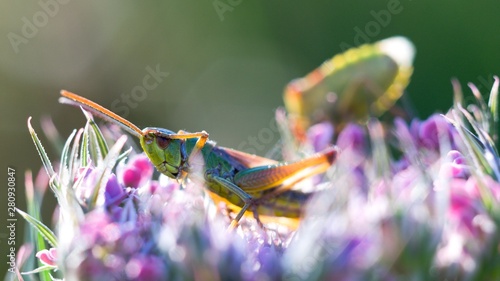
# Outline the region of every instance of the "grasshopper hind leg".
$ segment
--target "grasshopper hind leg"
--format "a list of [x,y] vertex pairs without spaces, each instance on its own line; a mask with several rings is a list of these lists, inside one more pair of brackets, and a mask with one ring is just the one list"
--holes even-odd
[[213,183],[218,187],[218,190],[210,190],[219,195],[225,194],[223,197],[227,198],[233,197],[229,201],[238,201],[243,204],[243,206],[237,215],[232,221],[229,227],[229,230],[235,229],[238,225],[239,222],[247,210],[252,206],[254,202],[254,198],[239,187],[233,183],[226,179],[217,175],[210,173],[206,173],[206,180]]

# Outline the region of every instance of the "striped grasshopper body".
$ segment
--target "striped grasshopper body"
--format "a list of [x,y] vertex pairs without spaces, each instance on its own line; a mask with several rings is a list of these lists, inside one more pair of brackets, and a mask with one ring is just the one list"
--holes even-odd
[[337,158],[338,150],[333,147],[297,162],[289,163],[279,163],[273,160],[222,147],[216,146],[214,142],[208,140],[208,134],[204,132],[191,133],[180,131],[176,133],[162,128],[146,128],[141,130],[135,125],[105,108],[78,95],[62,90],[60,102],[83,107],[97,115],[120,125],[133,135],[139,138],[141,146],[148,157],[157,170],[167,176],[178,180],[182,182],[188,178],[194,181],[201,181],[212,198],[216,201],[222,200],[229,204],[231,209],[237,209],[238,213],[230,226],[235,227],[243,215],[247,212],[253,213],[257,219],[261,216],[297,219],[301,216],[305,203],[312,194],[291,189],[296,183],[311,176],[325,172]]

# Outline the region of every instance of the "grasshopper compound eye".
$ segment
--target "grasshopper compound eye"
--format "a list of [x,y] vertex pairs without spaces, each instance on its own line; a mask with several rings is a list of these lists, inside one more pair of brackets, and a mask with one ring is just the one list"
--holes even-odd
[[158,146],[160,149],[164,149],[169,145],[171,140],[170,139],[163,136],[156,136],[156,142]]

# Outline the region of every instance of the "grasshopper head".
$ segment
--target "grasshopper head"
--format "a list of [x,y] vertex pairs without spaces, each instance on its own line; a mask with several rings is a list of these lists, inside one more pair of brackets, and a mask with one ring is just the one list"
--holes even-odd
[[172,178],[177,178],[182,175],[186,167],[186,150],[183,139],[173,137],[175,133],[166,129],[156,128],[146,128],[142,131],[134,124],[122,117],[92,101],[70,92],[62,90],[60,102],[84,108],[101,117],[106,120],[119,125],[134,136],[139,138],[142,148],[156,168],[162,173]]
[[185,163],[186,157],[185,147],[183,144],[183,140],[169,137],[174,134],[174,132],[160,128],[146,128],[142,131],[142,135],[140,138],[140,144],[150,160],[157,169],[162,173],[171,178],[178,178]]

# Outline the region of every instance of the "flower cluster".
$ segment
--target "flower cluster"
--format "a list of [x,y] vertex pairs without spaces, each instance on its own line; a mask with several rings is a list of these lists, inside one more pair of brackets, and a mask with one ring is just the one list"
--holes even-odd
[[[62,153],[61,167],[55,174],[48,162],[44,162],[51,178],[51,186],[60,204],[54,237],[46,233],[44,238],[52,242],[54,248],[44,247],[37,255],[47,271],[56,272],[66,279],[103,280],[418,280],[499,279],[500,274],[491,263],[500,259],[500,214],[497,207],[500,200],[499,159],[494,143],[496,120],[485,110],[471,114],[461,107],[461,99],[457,93],[455,108],[445,115],[435,114],[424,120],[413,119],[409,122],[396,118],[392,124],[384,124],[372,119],[365,125],[355,123],[343,124],[341,131],[328,122],[309,127],[307,146],[319,152],[334,144],[342,150],[334,166],[325,175],[314,180],[315,194],[307,204],[298,229],[288,228],[277,223],[261,225],[253,218],[243,218],[237,229],[227,231],[234,214],[222,204],[215,205],[205,194],[203,185],[188,181],[181,184],[157,173],[145,155],[129,151],[119,154],[126,142],[124,138],[118,139],[111,149],[107,149],[102,133],[91,123],[71,137]],[[498,80],[492,91],[492,97],[498,90]],[[86,150],[83,140],[88,141],[90,149]],[[80,155],[72,152],[82,148]]]

